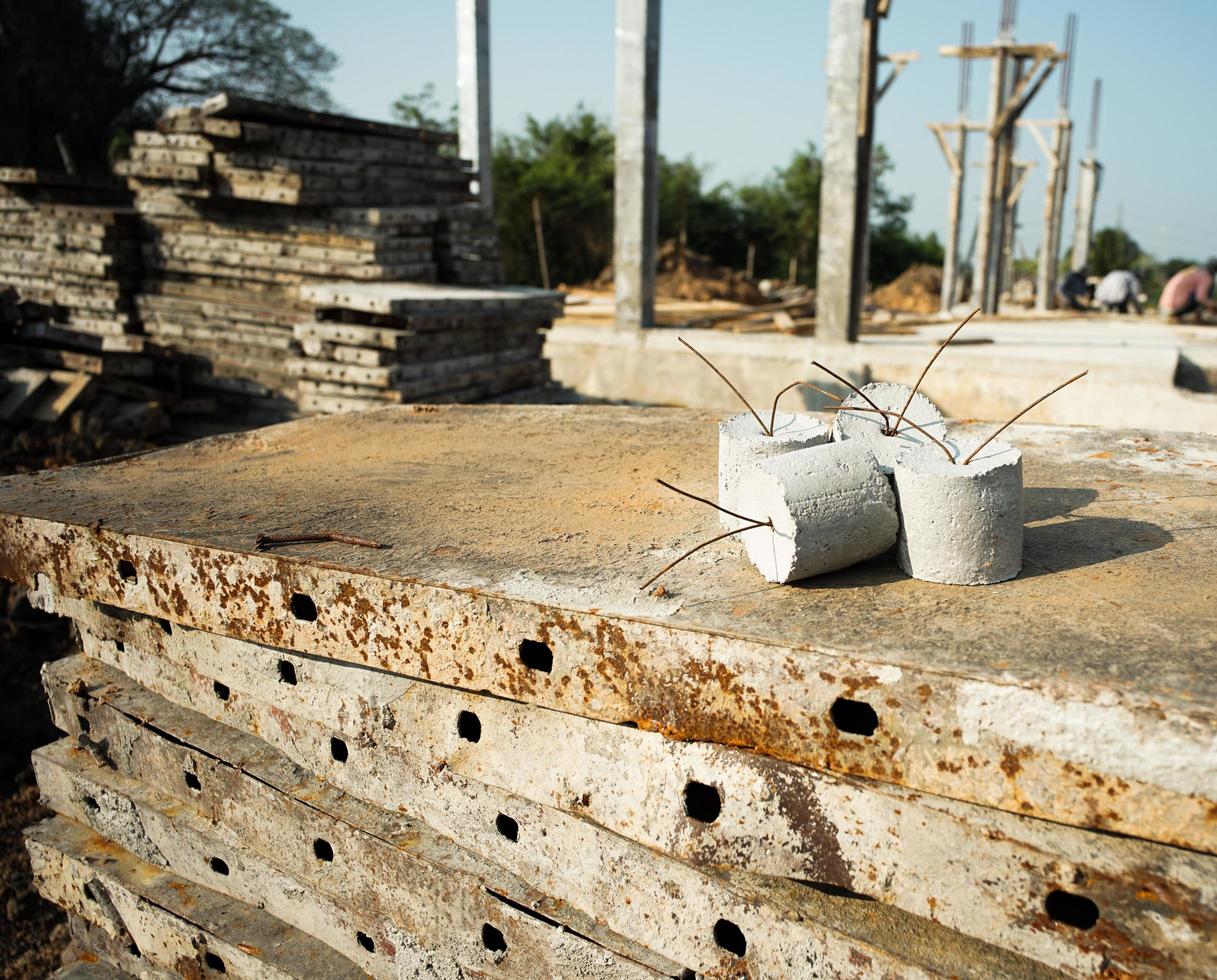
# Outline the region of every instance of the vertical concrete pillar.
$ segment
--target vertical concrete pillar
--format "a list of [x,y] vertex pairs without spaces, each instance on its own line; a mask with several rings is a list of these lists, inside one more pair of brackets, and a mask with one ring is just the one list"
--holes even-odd
[[1068,119],[1060,119],[1055,129],[1045,195],[1041,248],[1037,276],[1037,283],[1035,308],[1040,311],[1047,311],[1055,308],[1055,287],[1058,271],[1063,209],[1066,190],[1072,127]]
[[614,271],[617,327],[637,330],[654,322],[655,274],[658,226],[657,193],[657,127],[660,38],[660,0],[617,0],[615,91],[616,131],[614,203]]
[[490,103],[490,64],[488,0],[456,0],[459,153],[462,158],[470,160],[477,175],[476,189],[483,207],[493,209],[492,160]]
[[866,275],[866,245],[871,183],[879,5],[875,0],[830,0],[827,64],[826,115],[821,188],[816,300],[817,338],[856,341]]
[[965,121],[961,118],[958,128],[948,205],[948,219],[947,236],[945,245],[941,299],[941,309],[948,312],[954,304],[958,290],[959,268],[959,245],[961,218],[967,161],[966,157],[967,135]]
[[1075,228],[1071,259],[1071,269],[1078,272],[1087,266],[1094,229],[1094,214],[1102,166],[1092,156],[1088,156],[1080,162],[1079,185],[1075,201]]
[[[1003,104],[1009,58],[1004,47],[999,47],[992,59],[992,70],[988,103],[984,173],[977,220],[977,239],[973,275],[972,301],[988,314],[996,311],[996,299],[991,288],[993,281],[991,271],[1000,240],[1000,226],[1004,211],[1002,152],[1003,148],[1002,131],[996,129],[996,123]],[[998,232],[998,241],[994,241],[996,228]]]

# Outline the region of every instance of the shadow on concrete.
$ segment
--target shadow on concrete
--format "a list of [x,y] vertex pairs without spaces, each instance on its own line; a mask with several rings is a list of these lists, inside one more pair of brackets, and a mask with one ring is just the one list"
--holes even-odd
[[1175,538],[1170,531],[1150,522],[1120,518],[1086,516],[1025,528],[1023,570],[1018,577],[1027,578],[1094,565],[1130,555],[1156,550],[1171,542]]
[[1034,523],[1060,516],[1070,514],[1093,502],[1099,495],[1097,490],[1090,488],[1024,487],[1024,522]]
[[879,556],[843,569],[792,583],[788,587],[817,590],[865,588],[884,585],[899,581],[907,581],[909,577],[899,566],[894,549]]

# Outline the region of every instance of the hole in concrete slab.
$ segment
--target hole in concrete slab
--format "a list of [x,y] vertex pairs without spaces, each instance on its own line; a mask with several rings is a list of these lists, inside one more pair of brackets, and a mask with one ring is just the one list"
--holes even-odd
[[718,818],[721,812],[721,797],[718,788],[695,781],[689,781],[684,789],[685,812],[690,818],[707,824],[712,823]]
[[716,943],[719,947],[739,957],[746,955],[747,943],[744,935],[738,926],[726,919],[718,919],[713,928],[713,936]]
[[184,770],[183,775],[188,788],[194,791],[201,791],[201,782],[196,774],[188,770]]
[[696,972],[690,968],[683,968],[679,976],[679,980],[696,980],[697,976]]
[[128,953],[135,958],[138,959],[142,958],[141,952],[137,945],[134,942],[127,945],[127,949]]
[[316,838],[313,844],[314,855],[317,859],[326,862],[332,862],[334,855],[333,849],[329,842],[320,838]]
[[213,681],[213,690],[217,698],[223,701],[227,701],[230,696],[230,690],[228,686],[218,681]]
[[78,714],[77,717],[78,726],[82,734],[89,734],[91,726],[89,720],[84,715]]
[[99,805],[96,800],[96,799],[91,796],[86,796],[82,798],[82,802],[86,809],[92,812],[95,812],[99,810]]
[[518,834],[519,830],[517,821],[507,815],[500,813],[496,818],[495,825],[499,833],[506,838],[514,842],[518,841]]
[[125,651],[125,643],[122,641],[115,641],[114,645],[117,652],[121,653]]
[[87,899],[94,902],[98,901],[89,884],[86,883],[83,887],[83,893]]
[[372,938],[362,932],[358,932],[356,937],[359,945],[368,952],[371,953],[375,951],[375,944]]
[[343,740],[333,736],[330,740],[330,749],[332,758],[339,763],[345,763],[349,755],[347,745]]
[[457,727],[459,738],[475,743],[480,740],[481,732],[480,720],[475,713],[468,711],[462,711],[458,714]]
[[208,862],[209,866],[213,872],[222,876],[227,876],[229,873],[229,867],[225,861],[218,857],[211,857]]
[[173,626],[167,619],[159,618],[156,621],[162,632],[168,635],[172,635],[173,631]]
[[873,708],[865,702],[838,697],[833,703],[830,709],[830,717],[834,725],[841,731],[868,737],[873,735],[879,724],[877,715]]
[[553,663],[553,655],[549,646],[539,641],[528,639],[520,641],[519,648],[519,656],[521,661],[527,668],[547,673],[551,672]]
[[137,581],[137,575],[135,566],[131,561],[124,559],[120,559],[117,564],[118,577],[129,584],[135,584]]
[[292,685],[297,685],[297,677],[295,667],[290,661],[282,659],[278,661],[278,674],[280,682]]
[[1098,906],[1089,898],[1060,890],[1054,890],[1046,897],[1045,908],[1050,919],[1083,930],[1088,930],[1096,924],[1100,915]]
[[312,598],[306,594],[298,593],[293,593],[290,600],[290,608],[293,615],[297,620],[308,622],[317,621],[317,608]]
[[480,932],[483,945],[486,949],[492,952],[507,952],[507,945],[505,939],[501,931],[489,923],[484,923]]
[[204,963],[207,968],[217,973],[226,974],[226,967],[222,958],[213,952],[207,951],[203,957]]

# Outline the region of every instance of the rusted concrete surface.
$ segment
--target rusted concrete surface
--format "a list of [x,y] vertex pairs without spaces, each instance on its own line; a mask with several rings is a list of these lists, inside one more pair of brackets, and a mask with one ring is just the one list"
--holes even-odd
[[[1217,860],[1208,855],[1075,829],[867,781],[825,774],[730,747],[672,742],[661,735],[411,680],[361,667],[293,654],[181,627],[167,634],[155,620],[103,611],[85,602],[61,599],[53,606],[77,621],[87,653],[134,675],[148,676],[142,663],[155,656],[223,684],[230,698],[247,696],[332,729],[366,751],[385,744],[420,757],[424,762],[588,819],[640,843],[689,862],[810,880],[850,889],[1079,975],[1091,975],[1106,962],[1132,975],[1144,970],[1203,973],[1213,956],[1210,938],[1217,933]],[[1101,927],[1083,930],[1048,917],[1047,896],[1062,890],[1096,902]],[[476,718],[476,742],[461,725]]]
[[[662,732],[673,738],[748,746],[768,755],[1037,816],[1217,851],[1216,644],[1217,438],[1015,426],[1006,435],[1025,452],[1028,524],[1023,574],[983,592],[908,580],[889,556],[791,588],[765,586],[730,541],[714,546],[670,574],[662,597],[638,595],[636,584],[686,547],[717,532],[715,512],[656,487],[657,474],[697,493],[714,494],[715,417],[692,412],[597,408],[465,407],[377,412],[301,422],[105,465],[0,480],[0,574],[31,584],[40,572],[62,594],[102,601],[196,627]],[[254,554],[257,533],[334,529],[392,545],[382,551],[326,542]],[[869,738],[837,727],[831,708],[841,698],[867,703],[879,721]]]
[[200,980],[224,972],[226,976],[260,980],[366,977],[362,970],[311,936],[286,926],[260,909],[235,903],[226,897],[183,880],[135,856],[82,825],[57,815],[26,830],[26,839],[37,886],[46,898],[92,923],[123,946],[135,945],[141,956],[130,955],[119,966],[139,976],[173,975]]
[[[877,902],[826,894],[805,885],[740,873],[703,872],[600,829],[588,821],[472,781],[388,747],[369,748],[348,742],[345,762],[333,758],[334,731],[230,691],[223,723],[266,740],[294,762],[320,771],[330,784],[379,807],[398,809],[507,868],[560,906],[577,908],[621,936],[667,955],[709,977],[829,975],[851,977],[911,976],[1026,977],[1057,975],[1043,966]],[[147,684],[152,678],[129,679],[104,665],[78,659],[47,667],[48,687],[67,693],[53,696],[58,723],[78,738],[80,715],[87,719],[90,740],[115,733],[113,761],[121,773],[131,736],[120,736],[136,703],[150,706],[155,699],[131,681]],[[162,680],[192,712],[155,707],[149,725],[173,738],[196,736],[207,724],[192,711],[207,713],[208,701],[217,702],[210,680],[163,664]],[[746,942],[746,956],[728,954],[715,938],[720,919],[736,925]],[[516,840],[507,839],[500,828],[501,815],[514,820]]]

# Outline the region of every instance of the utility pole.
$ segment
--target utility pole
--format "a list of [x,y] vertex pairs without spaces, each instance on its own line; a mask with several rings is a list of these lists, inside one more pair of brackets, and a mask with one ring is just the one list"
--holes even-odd
[[[959,64],[957,119],[955,123],[932,123],[928,126],[937,139],[951,174],[951,185],[948,200],[948,224],[944,255],[942,288],[940,305],[943,311],[949,311],[956,301],[958,295],[960,226],[966,169],[967,127],[967,113],[970,96],[972,59],[961,58]],[[961,49],[972,47],[974,40],[975,24],[966,20],[961,27]],[[947,131],[954,131],[956,139],[953,148],[947,137]]]
[[492,159],[490,103],[490,58],[488,0],[456,0],[458,116],[459,152],[461,157],[470,161],[477,176],[475,188],[481,207],[493,210]]
[[821,192],[816,304],[817,338],[852,342],[857,339],[866,274],[866,253],[871,184],[879,20],[887,14],[891,0],[829,0],[826,112]]
[[1071,261],[1071,271],[1083,271],[1088,263],[1094,228],[1095,206],[1099,189],[1102,167],[1095,156],[1097,142],[1101,87],[1101,79],[1096,78],[1094,82],[1086,155],[1080,162],[1079,186],[1075,201],[1075,225]]
[[615,80],[616,132],[614,206],[614,273],[617,328],[635,331],[654,323],[656,259],[658,228],[657,191],[657,137],[660,36],[660,0],[616,0],[616,57]]

